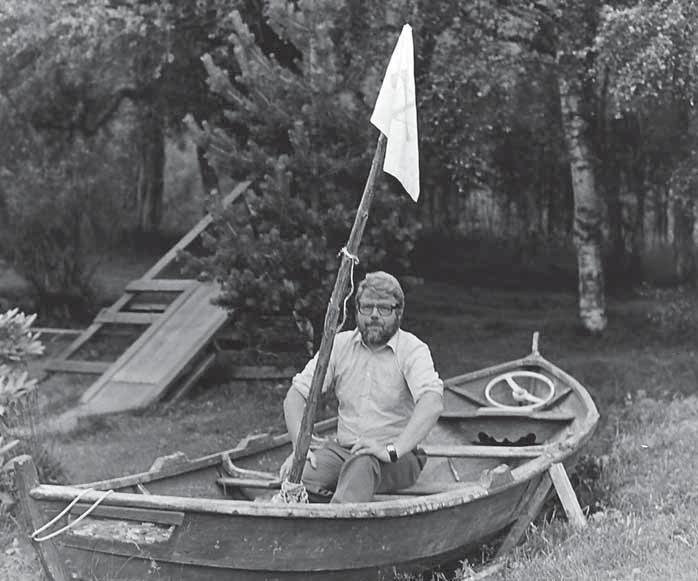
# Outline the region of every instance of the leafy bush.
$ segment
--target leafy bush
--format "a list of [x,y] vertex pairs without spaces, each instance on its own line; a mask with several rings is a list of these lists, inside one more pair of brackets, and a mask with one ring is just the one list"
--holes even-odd
[[93,310],[95,295],[93,277],[98,264],[99,240],[103,245],[115,240],[128,223],[124,176],[129,176],[125,161],[129,154],[122,135],[111,143],[107,134],[88,140],[76,138],[69,142],[41,138],[28,126],[0,114],[0,130],[12,137],[12,147],[6,143],[0,147],[3,156],[0,168],[0,199],[2,203],[0,245],[3,255],[30,285],[40,314],[84,320]]
[[12,488],[10,474],[12,465],[9,453],[18,451],[22,442],[12,436],[12,430],[20,421],[27,401],[35,390],[37,380],[29,379],[26,365],[28,358],[42,354],[44,350],[43,344],[37,339],[37,335],[30,330],[37,315],[26,316],[15,308],[0,315],[0,513],[12,503],[9,492]]

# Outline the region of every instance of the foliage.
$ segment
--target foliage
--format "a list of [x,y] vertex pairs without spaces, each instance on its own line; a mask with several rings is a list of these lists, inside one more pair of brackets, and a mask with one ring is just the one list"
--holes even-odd
[[[0,145],[0,151],[6,154],[0,164],[0,195],[5,203],[0,217],[3,227],[0,239],[3,255],[30,284],[42,316],[85,319],[93,305],[95,291],[92,279],[96,267],[99,250],[118,239],[130,220],[133,211],[124,201],[128,188],[128,178],[133,175],[128,146],[128,131],[109,131],[89,139],[76,138],[70,141],[55,141],[42,137],[16,115],[0,115],[0,129],[12,139]],[[109,159],[111,163],[104,165],[104,159]]]
[[640,191],[635,194],[642,209],[654,202],[658,207],[657,229],[665,232],[674,252],[670,264],[673,276],[681,282],[693,279],[696,267],[692,232],[694,228],[693,208],[696,182],[695,160],[698,137],[695,130],[695,106],[698,18],[698,11],[694,2],[679,0],[660,2],[641,0],[605,8],[593,48],[598,55],[594,71],[598,88],[604,92],[611,124],[620,129],[614,147],[616,154],[607,163],[630,176],[642,176],[629,187]]
[[522,115],[523,100],[517,103],[515,98],[518,86],[525,78],[525,86],[536,85],[540,79],[527,74],[530,65],[520,44],[511,40],[505,30],[516,27],[518,42],[533,38],[535,24],[532,18],[514,16],[497,3],[481,2],[474,6],[467,3],[443,2],[435,6],[423,6],[420,15],[422,21],[422,66],[419,82],[419,109],[422,114],[422,128],[423,158],[426,174],[442,187],[450,184],[463,197],[475,186],[491,183],[495,175],[493,151],[501,137],[510,133],[518,119],[524,118],[527,122],[536,121],[535,117]]
[[42,354],[44,349],[43,345],[38,339],[36,334],[31,331],[31,327],[37,315],[27,316],[16,308],[0,315],[0,419],[4,415],[7,405],[23,396],[35,387],[36,380],[27,380],[28,374],[24,367],[28,358]]
[[[489,192],[500,209],[515,244],[532,238],[565,243],[571,234],[573,207],[569,165],[562,137],[555,53],[561,48],[560,31],[574,24],[573,7],[564,2],[512,3],[486,1],[474,3],[441,2],[436,6],[425,3],[421,10],[421,59],[419,103],[422,116],[423,176],[435,201],[428,200],[434,226],[442,234],[477,234],[464,221],[463,202],[477,192]],[[492,228],[486,235],[499,235],[500,227],[483,224],[480,229]]]
[[119,80],[118,72],[125,70],[124,57],[129,54],[134,37],[148,34],[144,22],[134,10],[136,2],[126,2],[117,7],[105,0],[90,0],[79,4],[65,0],[31,1],[10,0],[4,3],[0,16],[0,25],[5,33],[0,52],[3,65],[0,77],[3,93],[15,106],[15,110],[39,127],[72,131],[85,130],[97,120],[88,118],[95,112],[88,106]]
[[[181,120],[186,112],[210,111],[213,107],[205,86],[205,72],[199,59],[200,54],[219,42],[215,0],[192,3],[175,3],[164,0],[127,0],[116,3],[105,0],[90,0],[78,3],[68,0],[9,0],[0,10],[0,29],[4,33],[0,48],[0,93],[4,99],[0,111],[11,105],[12,113],[47,141],[71,141],[76,136],[88,142],[101,136],[114,122],[127,123],[133,128],[132,143],[124,149],[131,156],[130,165],[138,170],[126,174],[132,180],[125,192],[113,192],[114,196],[122,196],[125,205],[135,198],[137,218],[128,225],[152,232],[160,226],[163,191],[164,141],[167,128],[181,131]],[[88,178],[98,180],[94,172]]]
[[605,7],[593,50],[598,54],[593,72],[598,86],[606,92],[608,114],[617,120],[636,119],[643,127],[644,148],[650,152],[654,163],[650,175],[659,184],[670,183],[679,195],[687,195],[693,190],[692,186],[696,136],[692,126],[698,50],[695,40],[698,30],[698,12],[694,3],[677,0],[659,3],[642,0],[629,6],[616,8]]
[[44,345],[39,341],[36,333],[32,332],[31,327],[37,315],[28,316],[15,308],[0,315],[0,513],[13,503],[7,492],[10,488],[10,478],[9,471],[12,465],[7,455],[20,444],[20,440],[14,438],[10,439],[8,427],[13,423],[23,401],[28,398],[36,386],[36,379],[29,380],[26,365],[28,359],[43,354]]
[[12,505],[13,501],[12,497],[5,491],[9,489],[10,483],[10,471],[13,465],[9,457],[5,458],[20,442],[16,439],[6,442],[4,436],[0,435],[0,515],[3,515],[7,508]]
[[[368,10],[364,4],[325,0],[320,2],[269,2],[266,14],[269,26],[288,47],[283,55],[265,54],[238,11],[230,14],[231,38],[236,65],[241,73],[233,79],[209,56],[205,58],[211,89],[225,100],[229,109],[226,113],[227,125],[206,124],[198,139],[208,146],[208,159],[219,172],[253,180],[253,186],[230,209],[220,211],[209,245],[215,253],[198,264],[203,271],[222,282],[223,292],[218,303],[236,312],[236,319],[252,323],[261,315],[294,313],[319,325],[338,263],[336,255],[346,241],[365,178],[377,134],[367,120],[399,28],[385,25],[383,10]],[[381,181],[360,253],[362,270],[382,267],[399,273],[407,270],[417,224],[408,199],[393,182]]]
[[599,77],[606,72],[610,75],[608,90],[616,116],[624,112],[642,110],[649,112],[658,106],[664,107],[668,101],[692,100],[695,90],[698,47],[694,42],[698,29],[698,9],[693,1],[673,0],[666,2],[641,0],[631,5],[615,8],[606,6],[602,14],[602,21],[595,39],[594,49],[598,54],[595,72]]

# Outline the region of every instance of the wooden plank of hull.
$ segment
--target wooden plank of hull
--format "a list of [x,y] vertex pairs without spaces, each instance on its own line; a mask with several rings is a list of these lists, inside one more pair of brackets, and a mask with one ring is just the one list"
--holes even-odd
[[510,418],[514,418],[521,417],[528,420],[550,421],[557,422],[570,422],[578,417],[574,414],[569,412],[553,411],[514,412],[510,410],[504,410],[497,408],[479,408],[473,411],[445,411],[440,417],[440,419],[468,420],[485,417],[491,418],[491,421],[505,421]]
[[[126,559],[142,560],[142,578],[147,578],[151,559],[159,564],[173,563],[172,567],[213,568],[226,570],[230,579],[232,571],[239,572],[259,572],[257,578],[265,577],[285,579],[288,572],[322,571],[327,579],[336,574],[370,568],[374,569],[431,558],[473,545],[501,530],[513,521],[527,483],[518,483],[495,494],[481,497],[439,510],[378,518],[333,519],[313,518],[285,518],[244,515],[237,516],[195,513],[188,513],[182,526],[164,543],[140,544],[138,549],[133,543],[83,538],[68,533],[59,538],[62,544],[85,552],[79,563],[85,563],[98,554],[118,555]],[[130,572],[130,577],[112,577],[116,579],[135,578]]]
[[[273,571],[234,570],[221,568],[143,559],[103,553],[93,553],[89,555],[86,550],[64,547],[66,558],[80,566],[73,569],[83,571],[86,578],[104,581],[132,581],[152,578],[161,581],[182,581],[186,580],[207,581],[363,581],[383,581],[394,577],[394,567],[378,568],[357,568],[346,571],[315,571],[299,572],[287,571],[280,573]],[[422,571],[434,566],[435,563],[418,561],[413,564],[405,564],[398,569],[408,571]],[[463,554],[459,551],[453,559]],[[442,562],[443,557],[437,561]]]

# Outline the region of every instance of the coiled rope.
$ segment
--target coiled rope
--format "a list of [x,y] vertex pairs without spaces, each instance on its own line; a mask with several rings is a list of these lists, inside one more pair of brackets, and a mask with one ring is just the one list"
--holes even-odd
[[354,269],[355,265],[359,264],[359,260],[358,256],[351,254],[345,246],[338,252],[338,256],[343,255],[350,259],[351,263],[350,278],[350,283],[351,285],[349,293],[345,297],[343,303],[343,314],[341,322],[337,327],[337,331],[341,331],[347,319],[347,304],[354,291]]
[[42,537],[38,536],[44,531],[53,525],[69,512],[72,507],[88,492],[94,491],[94,489],[85,489],[78,494],[61,513],[35,531],[31,533],[30,537],[33,541],[42,542],[55,537],[65,532],[74,526],[86,517],[109,495],[115,491],[112,490],[104,491],[102,495],[82,514],[78,518],[59,529]]
[[284,479],[281,484],[281,490],[272,497],[271,502],[281,504],[302,503],[306,504],[309,502],[307,491],[302,483],[294,483]]

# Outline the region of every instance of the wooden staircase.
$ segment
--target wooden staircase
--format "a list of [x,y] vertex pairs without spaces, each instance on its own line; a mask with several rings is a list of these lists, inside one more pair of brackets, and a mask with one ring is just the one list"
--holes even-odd
[[[216,356],[215,334],[227,323],[228,316],[225,310],[212,304],[211,300],[220,292],[217,284],[189,279],[163,277],[163,273],[172,265],[179,251],[186,249],[212,222],[213,218],[208,214],[179,241],[150,269],[140,278],[128,284],[123,295],[111,306],[102,310],[87,328],[55,358],[43,364],[45,371],[93,374],[99,376],[83,394],[76,412],[80,415],[104,414],[143,408],[163,398],[166,394],[176,399],[182,397],[214,361]],[[106,326],[119,327],[137,337],[114,361],[94,360],[79,356],[98,343],[100,331],[105,331]],[[223,201],[228,205],[247,189],[249,182],[241,182]]]

